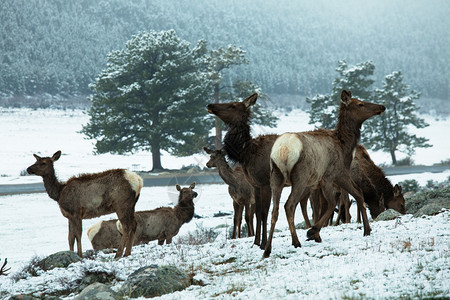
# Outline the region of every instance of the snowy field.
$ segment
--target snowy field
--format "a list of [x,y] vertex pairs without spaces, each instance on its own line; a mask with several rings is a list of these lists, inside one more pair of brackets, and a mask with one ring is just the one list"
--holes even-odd
[[[193,286],[184,291],[162,297],[166,299],[185,299],[222,297],[259,299],[290,298],[332,299],[351,298],[381,298],[450,296],[450,212],[446,211],[434,217],[413,218],[409,215],[403,216],[400,221],[372,222],[372,235],[364,238],[361,225],[354,223],[332,228],[324,228],[321,233],[323,243],[306,242],[306,230],[297,230],[303,248],[294,249],[291,245],[290,236],[283,210],[281,211],[273,244],[272,257],[262,260],[262,250],[252,245],[252,238],[228,240],[225,233],[232,224],[232,216],[212,217],[217,212],[232,212],[232,202],[225,185],[198,185],[196,189],[199,195],[195,202],[197,215],[202,216],[181,227],[180,237],[201,227],[216,228],[220,234],[214,243],[194,246],[178,244],[176,238],[174,244],[158,247],[154,241],[148,245],[135,247],[130,257],[115,261],[107,254],[102,261],[85,261],[73,265],[67,270],[59,269],[48,272],[44,275],[13,283],[8,276],[0,276],[0,291],[8,291],[12,294],[58,289],[65,278],[69,281],[79,278],[84,267],[113,270],[123,279],[140,266],[153,263],[162,264],[173,264],[196,274],[195,278],[204,282],[206,286]],[[61,181],[81,172],[93,172],[120,167],[138,170],[151,170],[151,158],[149,153],[138,152],[132,155],[92,155],[93,144],[77,132],[89,118],[80,111],[0,109],[2,147],[0,151],[0,184],[42,182],[41,176],[19,176],[34,160],[33,153],[48,157],[60,149],[64,154],[54,166]],[[0,197],[0,258],[7,258],[12,274],[20,270],[34,256],[43,256],[68,249],[67,236],[68,231],[67,220],[62,216],[56,203],[44,193]],[[450,120],[425,117],[430,126],[417,131],[417,135],[429,138],[433,148],[419,149],[413,159],[416,164],[430,165],[450,158],[450,142],[448,135]],[[178,197],[174,186],[143,188],[136,210],[144,210],[173,204]],[[280,115],[279,127],[272,129],[261,127],[252,128],[254,134],[309,130],[308,115],[300,110]],[[163,152],[162,163],[164,167],[174,169],[193,164],[204,167],[208,157],[204,153],[178,159]],[[406,179],[417,179],[422,186],[429,180],[443,181],[450,176],[449,172],[435,174],[425,173],[389,177],[393,184]],[[87,229],[100,220],[115,218],[115,214],[83,221],[83,251],[92,248],[86,235]],[[376,163],[390,163],[389,154],[370,152]],[[284,189],[282,204],[286,201],[289,189]],[[303,221],[299,210],[296,216],[296,223]]]

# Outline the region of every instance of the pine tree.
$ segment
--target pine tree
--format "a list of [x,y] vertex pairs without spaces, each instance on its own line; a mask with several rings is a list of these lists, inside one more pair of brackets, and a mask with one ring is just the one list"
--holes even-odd
[[205,42],[200,40],[192,50],[188,41],[181,40],[173,30],[157,32],[142,32],[132,37],[126,44],[124,49],[110,52],[107,67],[90,87],[93,91],[91,108],[89,112],[90,120],[83,128],[82,132],[92,139],[96,139],[96,151],[100,153],[110,152],[117,153],[131,152],[137,149],[152,151],[153,170],[162,169],[160,150],[166,150],[175,155],[189,155],[198,151],[204,145],[209,128],[205,124],[207,96],[208,91],[206,73],[201,71],[204,64],[204,57],[207,51]]
[[374,73],[375,67],[372,61],[368,61],[360,63],[354,66],[348,66],[345,60],[342,60],[338,62],[338,66],[336,70],[339,73],[339,77],[334,80],[331,94],[327,95],[317,95],[312,98],[306,98],[306,101],[311,104],[310,117],[309,124],[314,124],[318,127],[328,129],[332,129],[336,128],[340,96],[342,89],[350,90],[353,96],[361,100],[370,100],[371,96],[370,86],[375,82],[371,77]]
[[376,98],[375,103],[384,105],[387,109],[381,117],[369,119],[364,126],[364,134],[361,141],[368,148],[375,150],[381,150],[390,153],[393,165],[397,165],[396,151],[404,152],[411,156],[415,152],[415,148],[420,147],[426,148],[431,146],[426,138],[417,136],[408,132],[408,127],[412,126],[418,128],[423,128],[429,125],[416,114],[418,110],[413,101],[420,98],[420,92],[412,90],[403,82],[403,76],[400,71],[396,71],[391,74],[386,76],[382,89],[375,89]]

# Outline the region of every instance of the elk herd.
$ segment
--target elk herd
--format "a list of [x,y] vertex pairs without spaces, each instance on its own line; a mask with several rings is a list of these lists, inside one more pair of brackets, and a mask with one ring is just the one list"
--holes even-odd
[[[405,203],[400,186],[391,184],[380,168],[376,166],[363,146],[358,143],[363,122],[386,111],[384,106],[352,98],[351,92],[342,90],[337,125],[333,130],[316,129],[312,131],[290,132],[279,135],[263,135],[253,138],[250,132],[251,109],[259,97],[256,93],[239,102],[209,104],[206,109],[225,123],[228,129],[223,141],[223,148],[214,150],[204,147],[204,151],[210,156],[207,167],[216,169],[228,187],[228,191],[233,201],[234,217],[232,238],[240,238],[242,217],[244,210],[248,236],[254,236],[254,243],[264,250],[264,257],[270,257],[275,228],[279,214],[280,198],[284,187],[292,187],[284,207],[293,247],[301,247],[294,223],[295,211],[299,203],[307,228],[307,239],[321,242],[320,229],[329,224],[337,207],[338,214],[336,222],[350,222],[349,209],[350,205],[349,194],[356,200],[359,222],[362,218],[364,236],[370,235],[371,229],[366,210],[366,204],[373,219],[389,207],[405,214]],[[162,207],[146,211],[134,211],[143,185],[142,177],[126,169],[115,169],[93,174],[76,175],[65,182],[59,181],[55,174],[54,164],[62,155],[58,150],[52,157],[41,157],[35,154],[36,163],[27,168],[27,173],[42,176],[47,195],[58,203],[61,212],[68,220],[68,232],[69,249],[73,251],[76,240],[78,256],[82,257],[81,236],[83,219],[88,219],[116,212],[117,220],[101,221],[89,228],[87,234],[94,250],[112,248],[117,249],[115,258],[131,255],[132,246],[157,240],[159,245],[170,244],[182,225],[190,221],[194,215],[195,182],[185,188],[175,185],[179,193],[178,203],[173,207]],[[313,212],[311,225],[307,212],[308,198]],[[271,202],[272,208],[270,229],[267,233],[267,224]],[[256,214],[256,228],[252,220]]]

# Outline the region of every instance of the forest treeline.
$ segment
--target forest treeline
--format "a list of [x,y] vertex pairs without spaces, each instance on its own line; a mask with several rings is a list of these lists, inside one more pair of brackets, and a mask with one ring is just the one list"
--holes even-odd
[[403,0],[371,0],[367,1],[347,0],[340,1],[236,0],[179,0],[175,1],[159,0],[117,0],[99,1],[89,0],[77,1],[55,0],[1,0],[0,8],[0,97],[46,94],[68,96],[90,94],[89,85],[106,66],[108,52],[123,48],[125,42],[140,31],[175,29],[178,36],[194,44],[201,39],[206,40],[211,48],[223,47],[230,44],[239,46],[246,51],[249,64],[231,68],[226,75],[230,83],[239,78],[250,80],[261,87],[264,92],[272,94],[311,95],[328,92],[336,74],[337,60],[345,59],[350,65],[371,59],[376,66],[375,77],[377,83],[381,82],[386,74],[399,70],[404,74],[405,81],[413,88],[422,92],[423,96],[444,99],[449,99],[449,77],[450,38],[448,33],[450,9],[449,1],[443,0],[415,1]]

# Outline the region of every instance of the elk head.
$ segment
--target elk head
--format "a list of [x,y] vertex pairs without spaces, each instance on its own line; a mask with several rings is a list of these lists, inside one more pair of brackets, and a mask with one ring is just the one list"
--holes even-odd
[[405,200],[402,193],[402,188],[397,183],[394,187],[393,194],[394,192],[393,198],[386,204],[387,208],[396,210],[402,214],[406,214],[405,204]]
[[224,150],[213,150],[206,147],[203,147],[204,151],[211,156],[210,157],[209,161],[205,165],[209,168],[217,167],[218,162],[220,162],[221,161],[226,163],[225,156],[226,154]]
[[32,155],[36,158],[36,162],[32,165],[27,168],[27,170],[28,174],[32,174],[40,176],[43,176],[54,173],[54,171],[53,162],[58,160],[59,159],[61,155],[61,151],[57,151],[52,157],[41,157],[35,154]]
[[341,102],[340,111],[345,113],[346,115],[350,115],[353,120],[360,126],[366,120],[373,116],[382,114],[386,108],[382,105],[380,105],[368,102],[362,101],[356,98],[352,98],[351,92],[344,90],[341,93]]
[[255,93],[250,96],[246,98],[241,102],[219,103],[210,104],[206,107],[209,113],[214,114],[227,124],[235,124],[243,122],[246,123],[250,116],[250,106],[255,105],[258,95],[259,94]]
[[180,193],[179,200],[179,204],[182,203],[188,203],[192,202],[193,205],[193,199],[197,197],[199,195],[194,191],[193,190],[196,184],[194,181],[188,188],[181,188],[177,183],[176,188]]

